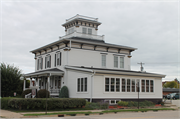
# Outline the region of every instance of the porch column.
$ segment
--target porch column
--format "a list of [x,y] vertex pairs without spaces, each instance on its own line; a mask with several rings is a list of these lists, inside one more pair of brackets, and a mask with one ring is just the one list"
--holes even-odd
[[24,79],[24,83],[23,92],[26,88],[26,79]]
[[38,87],[38,91],[40,86],[39,83],[40,77],[39,79],[38,77],[37,81]]
[[48,76],[47,84],[48,84],[47,90],[50,91],[50,76]]
[[30,88],[32,85],[32,78],[30,78]]

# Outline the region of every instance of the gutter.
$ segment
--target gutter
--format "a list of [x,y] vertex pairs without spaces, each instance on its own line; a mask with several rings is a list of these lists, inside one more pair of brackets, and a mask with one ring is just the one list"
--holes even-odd
[[93,82],[95,73],[94,69],[93,71],[94,72],[91,76],[91,91],[90,102],[92,102],[93,89]]

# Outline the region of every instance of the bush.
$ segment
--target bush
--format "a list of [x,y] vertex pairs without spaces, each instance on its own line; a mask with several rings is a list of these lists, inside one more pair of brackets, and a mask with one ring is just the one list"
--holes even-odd
[[85,105],[86,108],[95,109],[108,109],[109,105],[109,103],[101,101],[102,102],[95,103],[91,103],[87,101],[86,102],[86,107]]
[[[146,101],[140,102],[139,103],[139,107],[143,107],[154,106],[153,102],[145,100]],[[126,102],[129,104],[126,106],[131,107],[138,107],[138,102],[133,101],[135,102],[131,101],[128,101],[130,102]],[[122,102],[122,101],[121,100],[121,102]],[[123,103],[124,103],[124,102],[123,101]],[[119,104],[119,103],[118,102],[118,104]],[[122,103],[122,105],[123,105],[123,104]]]
[[28,89],[22,92],[22,98],[25,98],[25,94],[26,95],[32,92],[32,89]]
[[37,94],[37,98],[46,98],[46,94],[48,99],[50,96],[49,90],[48,92],[46,89],[42,89],[38,91]]
[[8,105],[8,101],[13,98],[9,97],[4,97],[2,98],[1,99],[1,109],[9,109]]
[[[45,109],[46,107],[46,99],[44,98],[13,98],[8,101],[8,106],[12,109],[17,109],[22,110],[20,109],[28,110],[32,110]],[[47,108],[48,110],[57,109],[72,108],[76,107],[80,107],[85,106],[86,101],[85,99],[69,98],[62,98],[64,99],[56,98],[48,98],[47,101]]]
[[128,106],[128,102],[123,101],[119,101],[118,104],[120,106]]
[[69,98],[69,92],[67,86],[63,86],[59,93],[59,98]]

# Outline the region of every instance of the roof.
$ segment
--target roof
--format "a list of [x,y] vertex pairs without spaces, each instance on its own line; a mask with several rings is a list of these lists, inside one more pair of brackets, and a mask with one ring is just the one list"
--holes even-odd
[[136,76],[141,76],[152,77],[165,78],[166,75],[160,74],[152,73],[137,71],[127,70],[115,69],[99,68],[90,67],[86,67],[80,66],[82,67],[78,66],[65,66],[66,69],[80,70],[83,71],[92,72],[104,74],[110,74],[121,75]]
[[70,41],[79,43],[88,44],[99,46],[108,47],[123,49],[131,50],[132,51],[137,50],[137,48],[130,47],[128,46],[119,45],[107,43],[106,44],[103,40],[101,41],[102,40],[90,39],[75,37],[71,37],[73,38],[69,38],[60,40],[54,42],[41,47],[31,51],[33,53],[37,52],[41,50],[45,50],[44,49],[52,47],[57,45],[58,44],[68,42]]
[[28,78],[29,77],[37,77],[44,76],[57,75],[62,76],[64,73],[65,72],[57,68],[51,68],[53,69],[48,69],[34,72],[23,75]]
[[180,92],[180,89],[174,88],[163,88],[163,92]]

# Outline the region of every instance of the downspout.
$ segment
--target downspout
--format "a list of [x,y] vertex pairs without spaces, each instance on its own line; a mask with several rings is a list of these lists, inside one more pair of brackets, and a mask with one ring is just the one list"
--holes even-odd
[[71,48],[71,39],[70,41],[70,50]]
[[93,71],[94,72],[91,76],[91,93],[90,102],[92,102],[93,89],[93,82],[95,73],[94,69]]

